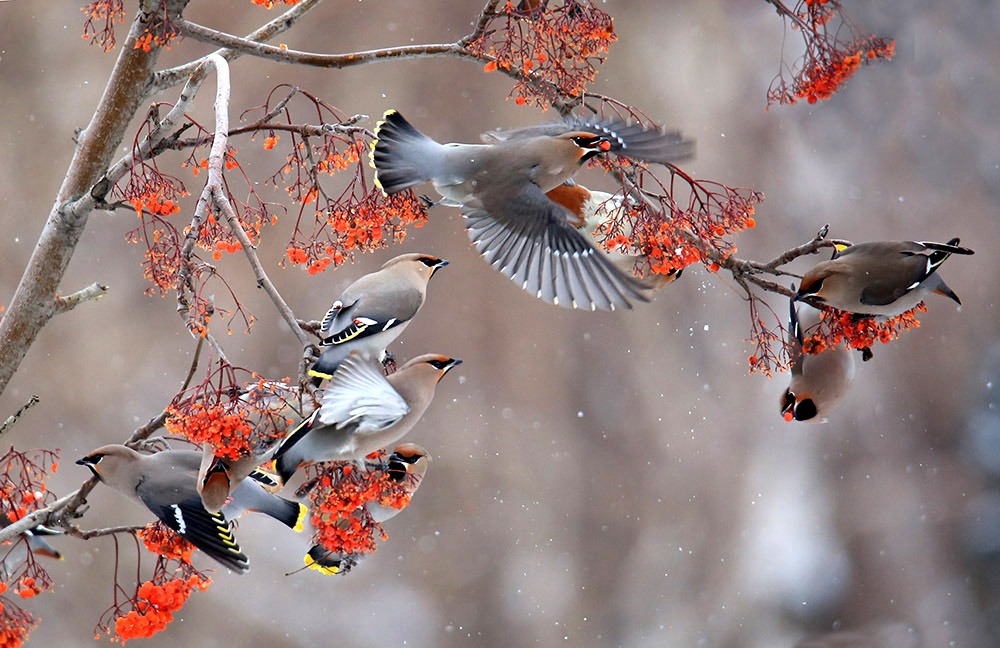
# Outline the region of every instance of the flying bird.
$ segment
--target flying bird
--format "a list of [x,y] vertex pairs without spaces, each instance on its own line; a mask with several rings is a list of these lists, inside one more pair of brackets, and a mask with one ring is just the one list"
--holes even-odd
[[391,109],[377,125],[371,156],[376,182],[387,195],[430,181],[443,199],[442,204],[462,207],[468,236],[488,262],[534,296],[564,307],[611,310],[631,307],[631,301],[648,301],[645,284],[607,259],[573,223],[579,220],[568,208],[545,195],[573,176],[590,159],[608,152],[647,162],[672,163],[692,156],[693,143],[676,132],[665,132],[615,120],[574,119],[507,131],[494,131],[483,136],[487,144],[441,144],[418,131],[397,112]]

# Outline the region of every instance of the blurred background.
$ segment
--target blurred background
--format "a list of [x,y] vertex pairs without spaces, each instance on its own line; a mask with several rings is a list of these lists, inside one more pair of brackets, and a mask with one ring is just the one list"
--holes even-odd
[[[309,541],[262,517],[241,520],[238,536],[254,567],[243,577],[220,571],[208,592],[197,592],[168,628],[145,645],[503,646],[507,645],[771,647],[780,646],[983,646],[1000,644],[1000,356],[996,255],[1000,254],[1000,2],[845,2],[862,29],[897,39],[895,60],[863,69],[831,101],[765,110],[765,93],[780,64],[799,55],[800,40],[763,0],[614,0],[600,5],[614,17],[618,38],[591,89],[623,100],[697,139],[697,158],[684,167],[697,176],[765,192],[755,228],[738,238],[739,256],[763,261],[810,239],[824,223],[840,238],[945,240],[958,235],[977,255],[949,260],[942,272],[965,306],[932,295],[921,325],[862,364],[846,404],[824,426],[783,422],[777,404],[788,378],[747,375],[749,312],[730,278],[694,266],[652,302],[620,313],[568,312],[531,298],[482,262],[467,243],[458,209],[439,207],[398,246],[314,277],[277,267],[294,221],[287,217],[267,231],[260,258],[298,317],[318,319],[346,285],[400,252],[429,252],[453,262],[431,282],[428,304],[392,349],[400,360],[431,351],[466,360],[441,383],[436,400],[408,439],[427,447],[435,459],[411,507],[385,525],[390,539],[345,578],[297,573]],[[0,400],[3,418],[37,393],[40,403],[2,441],[20,448],[61,447],[63,460],[49,487],[62,495],[88,476],[73,461],[99,445],[121,441],[169,403],[189,367],[194,345],[169,299],[143,295],[142,247],[124,242],[134,214],[94,212],[62,287],[65,294],[98,280],[111,286],[108,297],[50,321]],[[73,152],[73,131],[87,124],[116,57],[82,41],[81,2],[0,2],[0,304],[9,302]],[[351,114],[379,115],[391,106],[440,141],[476,141],[481,131],[556,118],[505,100],[511,81],[472,62],[442,59],[409,60],[339,71],[306,69],[243,57],[232,66],[233,119],[280,83],[297,84]],[[329,1],[274,44],[331,53],[415,43],[452,41],[467,33],[483,2]],[[31,638],[35,645],[80,645],[112,598],[113,540],[55,539],[67,560],[48,564],[57,590],[24,603],[42,622]],[[294,376],[301,350],[253,281],[242,255],[226,255],[219,267],[258,320],[251,335],[220,336],[231,360],[270,377]],[[243,0],[191,2],[188,19],[241,35],[274,15]],[[82,527],[147,522],[149,515],[105,487],[97,487]],[[262,180],[283,164],[284,151],[265,152],[262,139],[234,141],[247,172]],[[188,39],[161,56],[161,67],[184,62],[211,49]],[[215,80],[210,78],[197,101],[196,118],[210,124]],[[173,157],[161,161],[197,195],[203,183]],[[128,587],[136,555],[129,539],[122,543],[123,582]],[[177,218],[186,223],[195,203],[189,197]],[[792,269],[803,273],[818,257],[798,260]],[[588,175],[590,184],[612,190],[612,182]],[[177,88],[154,99],[175,102]]]

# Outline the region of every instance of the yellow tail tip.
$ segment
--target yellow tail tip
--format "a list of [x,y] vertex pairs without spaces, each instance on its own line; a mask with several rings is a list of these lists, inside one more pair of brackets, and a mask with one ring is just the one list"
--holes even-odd
[[334,575],[339,573],[340,571],[339,567],[333,566],[327,567],[316,562],[307,554],[304,558],[304,563],[308,568],[319,572],[326,575]]
[[308,372],[309,377],[315,377],[324,379],[329,380],[333,378],[332,374],[328,374],[317,371],[311,368]]
[[301,532],[304,528],[304,522],[308,513],[308,508],[303,504],[299,502],[299,513],[295,525],[292,529],[296,532]]

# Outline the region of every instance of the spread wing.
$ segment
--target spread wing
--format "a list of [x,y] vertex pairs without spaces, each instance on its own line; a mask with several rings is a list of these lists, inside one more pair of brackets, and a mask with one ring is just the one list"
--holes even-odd
[[325,425],[334,425],[340,428],[355,424],[368,428],[383,429],[394,424],[410,411],[410,407],[386,379],[379,364],[371,359],[355,355],[342,362],[323,394],[318,412],[319,422]]
[[631,308],[631,300],[649,301],[643,293],[644,285],[636,278],[621,271],[579,231],[571,226],[567,220],[573,216],[567,209],[551,200],[534,183],[527,183],[513,196],[503,196],[504,192],[494,191],[484,195],[480,206],[467,206],[464,211],[467,233],[477,249],[488,262],[527,291],[541,299],[565,307],[613,310],[618,307]]
[[694,157],[695,141],[685,137],[677,130],[664,131],[658,128],[650,128],[637,123],[629,124],[620,120],[597,120],[571,119],[561,122],[556,122],[517,129],[492,131],[483,135],[483,139],[488,142],[510,141],[540,136],[555,137],[573,132],[583,132],[607,137],[611,146],[608,152],[649,162],[670,163],[683,161]]

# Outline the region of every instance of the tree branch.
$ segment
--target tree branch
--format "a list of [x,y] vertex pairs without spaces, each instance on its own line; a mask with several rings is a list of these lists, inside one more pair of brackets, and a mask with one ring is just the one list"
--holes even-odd
[[60,314],[71,310],[81,303],[88,301],[101,299],[107,294],[108,288],[105,284],[94,283],[65,297],[56,296],[54,314]]
[[[86,497],[100,481],[96,476],[92,476],[75,491],[5,527],[0,530],[0,544],[12,539],[39,524],[58,526],[73,534],[74,527],[68,521],[80,516],[79,510],[86,502]],[[133,446],[144,440],[164,425],[168,412],[165,408],[161,413],[133,432],[124,445]],[[197,368],[203,340],[199,339],[192,362],[178,393],[184,392],[188,387]]]
[[[146,18],[140,13],[134,21],[117,60],[102,97],[87,128],[80,135],[75,153],[45,225],[5,315],[0,322],[0,394],[4,391],[41,329],[53,315],[53,305],[60,284],[92,211],[92,205],[81,209],[72,209],[73,202],[90,192],[103,176],[125,133],[142,99],[160,52],[160,47],[142,48],[135,45],[148,28]],[[179,14],[186,4],[187,0],[178,0],[170,5]]]
[[[471,33],[454,42],[448,43],[433,43],[385,48],[341,54],[327,54],[302,51],[267,45],[253,35],[244,38],[206,27],[181,18],[176,23],[181,33],[196,40],[220,46],[225,49],[218,52],[237,52],[276,61],[317,67],[338,69],[382,61],[416,58],[441,57],[452,57],[474,61],[494,61],[491,56],[474,52],[468,48],[469,44],[482,37],[491,19],[497,15],[496,9],[501,0],[488,0],[476,22],[476,26]],[[515,80],[546,89],[554,96],[563,96],[568,102],[554,101],[553,105],[564,115],[582,99],[566,94],[534,73],[499,67],[498,71]]]
[[[266,41],[288,30],[323,0],[303,0],[297,4],[256,30],[247,35],[245,39],[252,42]],[[148,95],[173,86],[188,78],[202,67],[210,54],[185,64],[157,72],[149,86]],[[242,51],[230,49],[221,49],[211,53],[222,56],[226,61],[231,61],[243,55]]]
[[39,397],[36,395],[32,395],[27,403],[19,408],[14,414],[8,417],[0,427],[0,435],[1,435],[14,425],[26,411],[39,402]]
[[241,244],[257,280],[258,286],[264,289],[293,333],[304,347],[310,345],[305,333],[298,325],[294,314],[283,299],[267,275],[246,232],[226,194],[223,181],[223,172],[229,125],[228,115],[230,91],[229,66],[223,57],[213,54],[208,57],[206,62],[215,68],[218,80],[215,105],[215,132],[211,149],[208,159],[208,179],[199,201],[198,209],[204,210],[208,203],[219,213],[225,216],[232,231]]

